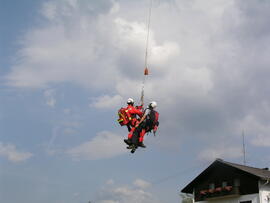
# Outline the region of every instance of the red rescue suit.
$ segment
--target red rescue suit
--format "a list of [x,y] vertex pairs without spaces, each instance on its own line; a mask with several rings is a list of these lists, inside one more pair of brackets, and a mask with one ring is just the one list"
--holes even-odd
[[137,121],[136,115],[139,115],[137,116],[142,117],[143,113],[142,110],[141,112],[142,107],[139,107],[137,108],[132,105],[128,105],[126,109],[126,113],[128,117],[129,121],[129,122],[132,127],[135,126],[135,125]]
[[129,123],[129,127],[131,128],[128,135],[128,139],[131,139],[134,131],[135,129],[135,125],[137,124],[138,120],[136,116],[137,115],[141,118],[143,114],[144,113],[140,110],[142,110],[142,106],[135,107],[132,105],[128,105],[126,109],[126,113],[130,122]]
[[159,125],[158,118],[159,120],[159,113],[156,111],[152,109],[147,109],[144,116],[143,117],[141,123],[139,123],[136,125],[138,129],[139,133],[140,131],[139,138],[139,143],[142,143],[144,139],[144,135],[148,132],[152,131],[153,129],[154,136],[156,132]]

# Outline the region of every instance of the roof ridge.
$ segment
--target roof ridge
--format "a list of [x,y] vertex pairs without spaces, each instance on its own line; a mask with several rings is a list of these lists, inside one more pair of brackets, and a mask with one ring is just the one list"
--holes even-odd
[[245,167],[257,169],[259,169],[263,170],[263,169],[252,166],[249,166],[237,163],[231,162],[226,161],[222,160],[223,163],[231,164],[240,166]]
[[226,164],[235,165],[242,167],[244,167],[256,169],[264,171],[268,171],[263,168],[260,168],[252,166],[249,166],[241,164],[231,162],[225,161],[221,159],[217,160],[220,161]]
[[227,165],[238,169],[239,170],[246,172],[252,175],[254,175],[260,178],[265,179],[269,179],[270,177],[270,171],[268,170],[266,170],[262,168],[258,168],[250,166],[243,165],[235,163],[233,163],[221,160],[216,160],[219,162]]

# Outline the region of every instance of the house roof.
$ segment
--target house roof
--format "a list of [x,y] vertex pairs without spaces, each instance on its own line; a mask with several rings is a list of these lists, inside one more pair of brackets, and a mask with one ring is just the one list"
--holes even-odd
[[181,191],[181,192],[186,193],[192,193],[193,191],[194,185],[196,185],[203,176],[207,174],[210,170],[218,164],[222,164],[239,170],[245,172],[258,178],[259,179],[266,180],[270,180],[270,171],[266,169],[263,169],[247,166],[234,163],[227,162],[222,160],[223,159],[216,159],[211,165],[202,172],[193,180],[184,188]]
[[233,163],[228,162],[221,160],[220,161],[220,162],[224,162],[223,163],[233,167],[239,169],[248,173],[256,176],[261,179],[266,180],[270,179],[270,172],[267,168],[263,169],[247,166]]

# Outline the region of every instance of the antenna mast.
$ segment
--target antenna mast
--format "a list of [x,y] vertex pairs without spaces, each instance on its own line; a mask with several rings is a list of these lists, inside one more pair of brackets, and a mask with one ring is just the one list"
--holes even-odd
[[245,145],[245,134],[243,129],[242,133],[242,137],[243,151],[243,164],[246,165],[246,158]]

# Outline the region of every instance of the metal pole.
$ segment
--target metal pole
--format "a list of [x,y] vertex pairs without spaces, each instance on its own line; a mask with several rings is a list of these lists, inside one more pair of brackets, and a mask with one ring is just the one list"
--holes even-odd
[[242,132],[242,137],[243,151],[243,162],[245,166],[246,164],[246,158],[245,145],[245,138],[244,129]]

